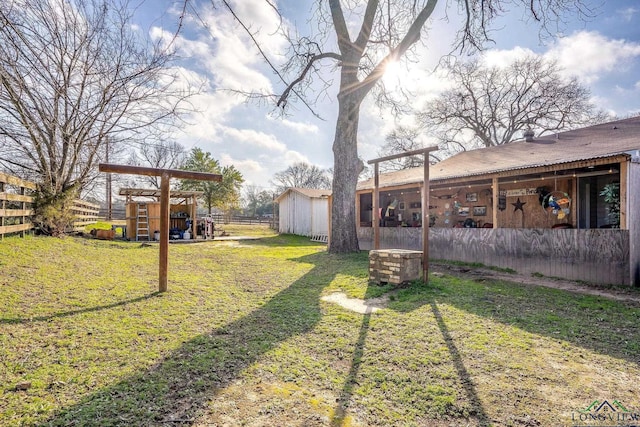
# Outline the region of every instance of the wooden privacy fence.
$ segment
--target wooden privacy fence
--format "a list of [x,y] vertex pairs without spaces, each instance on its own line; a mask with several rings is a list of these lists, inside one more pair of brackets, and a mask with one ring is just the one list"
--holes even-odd
[[[429,242],[430,258],[483,264],[489,266],[512,269],[522,274],[541,274],[545,276],[605,284],[632,284],[630,265],[630,238],[628,230],[614,229],[497,229],[431,228]],[[420,250],[422,244],[421,230],[417,228],[390,227],[381,229],[381,248],[396,248]],[[358,228],[360,250],[373,249],[373,228]]]
[[[7,234],[12,234],[19,233],[22,237],[27,232],[33,229],[32,219],[34,198],[32,194],[37,188],[35,183],[28,181],[0,172],[0,240]],[[100,219],[99,214],[99,205],[76,199],[71,209],[75,217],[72,227],[73,231],[79,231],[84,229],[88,225],[94,224]]]
[[31,218],[33,214],[32,206],[33,198],[30,193],[36,189],[35,183],[23,180],[0,172],[0,240],[5,234],[14,233],[20,233],[21,237],[26,232],[32,229]]

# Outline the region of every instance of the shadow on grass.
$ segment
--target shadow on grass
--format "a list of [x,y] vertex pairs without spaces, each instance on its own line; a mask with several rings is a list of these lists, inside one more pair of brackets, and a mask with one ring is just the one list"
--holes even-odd
[[[333,413],[331,420],[331,427],[341,427],[348,423],[347,418],[349,415],[348,410],[351,404],[354,388],[357,383],[357,379],[362,361],[368,333],[370,326],[371,317],[373,310],[373,306],[367,306],[366,311],[363,316],[357,339],[352,356],[350,369],[345,379],[340,395],[337,400],[337,405]],[[393,285],[374,285],[370,282],[365,293],[365,300],[377,297],[393,289]]]
[[234,322],[188,341],[153,368],[133,376],[89,396],[73,406],[65,408],[41,425],[58,426],[108,426],[191,425],[204,410],[209,400],[215,396],[217,390],[225,387],[260,356],[291,336],[304,333],[312,329],[319,321],[321,317],[319,302],[321,291],[333,278],[335,268],[330,265],[332,259],[324,254],[313,254],[296,259],[296,261],[313,264],[313,268],[285,289],[278,293],[263,306]]
[[578,294],[561,290],[525,285],[504,281],[461,279],[449,276],[445,276],[437,280],[438,285],[422,295],[414,295],[413,298],[433,298],[433,293],[437,292],[437,303],[450,305],[466,312],[556,340],[562,340],[586,350],[622,359],[636,364],[640,363],[640,329],[636,327],[640,319],[640,307],[637,303],[616,301],[602,297]]
[[363,316],[362,324],[360,328],[357,342],[356,342],[349,372],[346,378],[342,389],[340,395],[337,400],[338,404],[334,412],[331,422],[331,427],[342,427],[346,422],[346,418],[348,415],[348,410],[353,394],[354,387],[357,382],[357,378],[364,352],[365,344],[369,328],[371,313],[371,306]]
[[[474,282],[475,281],[446,277],[432,281],[428,286],[416,282],[405,289],[399,289],[387,308],[406,314],[428,303],[448,351],[460,385],[464,392],[471,408],[471,416],[475,418],[480,426],[489,426],[492,422],[481,402],[474,381],[467,368],[440,310],[443,305],[455,307],[465,312],[518,328],[556,340],[564,340],[578,347],[636,363],[640,362],[640,331],[636,326],[640,316],[640,307],[636,304],[628,304],[589,295],[580,295],[560,290],[519,285],[514,283],[494,281]],[[358,340],[353,355],[351,369],[346,381],[331,425],[335,427],[347,425],[346,412],[355,387],[369,328],[371,313],[366,313],[363,318]]]
[[156,292],[131,299],[120,301],[110,304],[99,306],[67,311],[44,316],[38,316],[26,318],[0,318],[0,324],[20,324],[45,321],[51,320],[51,319],[68,317],[80,314],[95,312],[135,303],[141,301],[147,300],[161,294],[157,290]]
[[[471,377],[466,368],[453,339],[450,334],[435,302],[432,298],[425,298],[421,292],[415,293],[414,289],[425,289],[429,286],[421,282],[413,282],[407,289],[399,289],[397,302],[390,304],[390,308],[399,312],[406,313],[418,309],[426,304],[430,304],[433,313],[450,355],[461,384],[473,410],[472,415],[476,417],[480,426],[490,426],[490,420],[485,411],[480,400]],[[373,309],[369,306],[364,314],[352,358],[350,371],[347,376],[331,421],[331,427],[341,427],[347,424],[348,411],[362,360]],[[365,298],[380,296],[382,291],[394,289],[390,284],[383,287],[369,284]]]
[[293,246],[298,247],[303,246],[326,246],[326,244],[312,241],[308,237],[290,234],[280,234],[272,236],[262,237],[254,239],[240,241],[242,244],[247,246],[254,245],[258,245],[262,246],[266,245],[279,246]]
[[432,311],[444,340],[452,359],[453,364],[455,368],[461,384],[473,409],[478,420],[479,426],[490,426],[490,420],[486,413],[478,395],[473,381],[466,368],[455,343],[451,336],[442,316],[435,301],[431,299],[430,303]]

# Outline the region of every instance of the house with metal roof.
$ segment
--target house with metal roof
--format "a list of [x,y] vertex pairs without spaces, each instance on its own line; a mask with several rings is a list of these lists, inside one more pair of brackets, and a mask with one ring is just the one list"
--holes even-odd
[[[465,151],[430,166],[428,215],[429,225],[429,251],[431,258],[476,262],[520,271],[601,283],[640,284],[640,116],[536,138],[529,138],[501,146]],[[372,221],[379,221],[382,248],[420,249],[422,218],[421,194],[425,171],[420,167],[379,175],[378,212],[373,212],[374,179],[360,182],[357,188],[358,235],[362,250],[372,248]]]
[[332,190],[301,188],[297,188],[293,187],[286,190],[276,198],[279,208],[279,232],[299,235],[308,236],[317,241],[327,242],[328,238],[329,222],[329,199]]

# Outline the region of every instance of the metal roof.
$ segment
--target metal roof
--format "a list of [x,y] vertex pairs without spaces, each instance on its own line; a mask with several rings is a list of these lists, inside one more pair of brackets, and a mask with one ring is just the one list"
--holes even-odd
[[[640,150],[640,116],[535,138],[531,143],[522,140],[499,146],[484,148],[461,152],[436,164],[430,166],[430,182],[451,179],[495,174],[508,171],[599,159]],[[380,187],[417,183],[423,181],[423,167],[418,167],[380,175]],[[357,190],[374,189],[373,179],[358,183]]]
[[310,198],[325,198],[331,195],[332,191],[328,189],[317,189],[305,188],[291,187],[286,190],[280,195],[276,198],[276,202],[283,198],[288,192],[293,191],[304,195]]
[[[119,195],[125,196],[138,197],[149,197],[160,198],[161,193],[161,189],[147,189],[125,188],[121,188],[119,191]],[[170,198],[183,198],[196,197],[200,196],[204,193],[200,191],[190,191],[170,190]]]

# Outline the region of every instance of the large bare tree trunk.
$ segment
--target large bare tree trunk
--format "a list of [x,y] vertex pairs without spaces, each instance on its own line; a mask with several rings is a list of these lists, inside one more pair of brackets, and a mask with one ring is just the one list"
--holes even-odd
[[[318,65],[327,60],[333,61],[341,71],[340,91],[338,95],[339,110],[333,147],[334,157],[333,198],[329,252],[335,253],[359,251],[356,230],[355,194],[358,176],[363,166],[357,155],[357,138],[359,109],[362,101],[382,77],[388,65],[402,58],[412,46],[420,40],[421,32],[440,0],[363,0],[357,1],[335,0],[317,0],[319,35],[292,40],[287,32],[293,54],[283,68],[288,71],[294,70],[295,78],[290,82],[277,100],[277,107],[285,108],[290,97],[299,99],[312,110],[303,93],[315,75],[328,86],[334,81],[317,75],[326,69]],[[591,16],[591,11],[582,0],[540,0],[534,1],[496,0],[447,1],[444,10],[459,8],[464,19],[455,44],[462,52],[471,52],[482,46],[489,36],[489,24],[509,11],[509,4],[527,9],[533,20],[540,21],[543,28],[550,23],[562,23],[563,13],[571,12],[580,16]],[[258,47],[259,52],[276,73],[280,75],[256,40],[254,31],[238,17],[229,1],[221,0]],[[335,31],[338,51],[325,50],[327,42],[333,38],[327,36],[330,29]],[[355,32],[358,16],[362,19],[359,31]],[[347,11],[346,19],[343,6]]]
[[363,168],[362,161],[358,158],[357,149],[357,137],[359,114],[361,100],[357,95],[352,94],[348,95],[339,95],[339,113],[336,128],[335,139],[333,144],[334,162],[332,218],[331,236],[329,251],[333,253],[341,253],[354,252],[359,250],[356,228],[356,222],[355,193],[358,177]]

